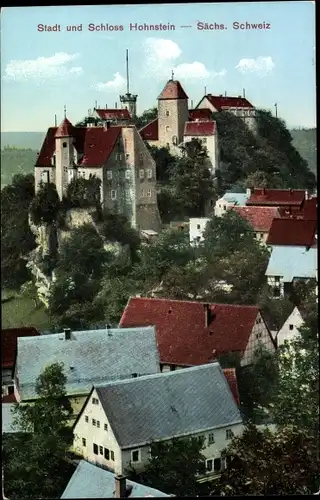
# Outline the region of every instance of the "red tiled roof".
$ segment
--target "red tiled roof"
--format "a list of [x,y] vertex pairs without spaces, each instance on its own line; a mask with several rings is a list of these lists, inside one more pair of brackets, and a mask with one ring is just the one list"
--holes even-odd
[[296,205],[297,206],[302,205],[305,198],[305,190],[296,190],[292,189],[282,190],[258,188],[252,189],[251,195],[247,201],[245,205],[275,205],[282,206],[280,205],[292,206]]
[[208,108],[199,108],[197,109],[189,110],[189,121],[195,121],[199,120],[203,121],[208,120],[210,121],[213,120],[212,115],[212,111]]
[[[76,127],[73,129],[74,145],[77,151],[83,155],[82,159],[79,163],[79,165],[87,167],[95,167],[102,166],[108,159],[113,150],[121,132],[121,126],[116,126],[108,128],[100,127]],[[51,159],[55,149],[55,138],[56,128],[51,127],[48,130],[35,165],[41,167],[46,166],[52,166]]]
[[188,97],[181,85],[179,81],[169,80],[160,94],[158,98],[159,99],[163,100],[168,99],[188,99]]
[[13,394],[2,396],[2,404],[7,403],[16,403],[17,401],[15,396],[14,393]]
[[139,130],[140,136],[141,136],[143,140],[148,140],[152,141],[153,140],[157,141],[158,139],[158,118],[156,118],[148,124]]
[[214,121],[210,121],[206,120],[208,121],[193,121],[187,122],[185,123],[184,134],[186,136],[210,136],[215,134],[216,132],[216,122]]
[[315,198],[305,199],[301,207],[283,207],[279,208],[279,212],[281,217],[288,218],[294,218],[308,220],[317,220],[318,197],[313,197]]
[[71,122],[70,122],[66,117],[57,129],[55,135],[55,137],[59,138],[60,137],[65,137],[72,136],[74,128]]
[[258,306],[252,306],[213,304],[209,305],[210,310],[213,317],[208,327],[205,326],[205,304],[200,302],[180,301],[163,299],[131,298],[124,310],[119,327],[133,327],[154,325],[156,329],[157,341],[161,363],[175,364],[185,366],[206,364],[219,355],[224,353],[235,352],[243,352],[246,347],[256,318],[259,310]]
[[240,97],[217,96],[214,96],[210,94],[208,94],[204,97],[206,97],[212,105],[213,106],[218,110],[216,111],[223,111],[223,108],[232,108],[236,107],[243,108],[254,108],[254,107],[246,98]]
[[269,245],[275,245],[306,246],[311,246],[315,244],[315,236],[317,224],[316,221],[291,218],[280,218],[273,220],[266,243]]
[[269,232],[273,219],[280,216],[279,212],[277,207],[271,207],[249,206],[243,207],[231,207],[236,212],[252,226],[255,231]]
[[17,338],[22,337],[35,336],[40,335],[39,331],[33,327],[20,327],[22,328],[1,329],[1,352],[2,368],[10,368],[14,366],[16,356],[17,346]]
[[238,406],[240,406],[240,400],[238,386],[236,374],[236,369],[234,368],[229,368],[227,369],[223,369],[223,372],[227,380],[230,387],[231,391]]
[[95,108],[94,110],[102,120],[127,120],[131,118],[128,109],[97,109]]

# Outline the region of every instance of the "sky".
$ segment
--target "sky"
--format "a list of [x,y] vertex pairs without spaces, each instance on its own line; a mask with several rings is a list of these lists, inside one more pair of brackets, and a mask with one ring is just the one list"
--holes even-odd
[[[245,88],[246,98],[257,108],[276,110],[289,127],[316,127],[315,24],[315,2],[286,1],[280,2],[126,5],[104,6],[23,7],[3,8],[1,14],[1,131],[44,131],[54,124],[55,113],[59,123],[63,118],[65,105],[68,117],[73,124],[84,118],[97,102],[98,107],[120,107],[119,95],[126,92],[126,48],[129,52],[130,93],[137,94],[137,114],[157,105],[157,97],[174,71],[174,79],[179,80],[189,97],[189,107],[195,107],[206,92],[215,95],[239,96]],[[162,24],[176,29],[151,31],[145,27]],[[56,27],[57,31],[39,31],[39,26]],[[76,26],[78,31],[67,31],[67,26]],[[109,30],[96,30],[101,24]],[[214,29],[203,29],[205,24]],[[95,28],[90,32],[89,24]],[[135,29],[142,25],[143,30]]]

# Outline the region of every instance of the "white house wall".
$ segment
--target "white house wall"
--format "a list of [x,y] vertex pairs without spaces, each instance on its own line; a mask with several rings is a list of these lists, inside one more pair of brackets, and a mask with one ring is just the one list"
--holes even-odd
[[[113,432],[100,401],[99,404],[92,404],[92,398],[99,399],[95,389],[91,395],[89,400],[74,428],[74,438],[73,447],[75,452],[91,463],[106,467],[117,474],[121,474],[121,452]],[[94,454],[93,449],[93,443],[114,452],[114,461],[111,460],[111,453],[109,460],[106,460],[104,456],[100,454],[100,449],[98,455]],[[100,422],[100,427],[94,426],[92,424],[92,418]],[[82,438],[86,438],[86,446],[83,446],[82,442]],[[104,424],[108,424],[108,431],[104,430]],[[88,417],[89,421],[85,421],[86,416]]]
[[242,366],[245,366],[253,362],[255,352],[261,344],[270,352],[274,353],[276,349],[274,344],[270,337],[268,329],[259,311],[254,325],[244,354],[241,363]]
[[200,242],[204,241],[203,234],[205,230],[206,226],[210,219],[208,218],[191,218],[189,221],[189,238],[190,244],[197,244],[195,243]]
[[286,340],[289,341],[293,340],[299,333],[299,329],[303,324],[304,322],[299,311],[296,306],[290,315],[284,323],[277,335],[277,346],[283,345]]

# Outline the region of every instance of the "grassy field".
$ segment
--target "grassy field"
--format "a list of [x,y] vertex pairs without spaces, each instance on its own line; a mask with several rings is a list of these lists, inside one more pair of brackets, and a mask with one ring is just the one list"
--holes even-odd
[[21,296],[18,291],[6,290],[2,290],[1,295],[2,300],[13,296],[13,299],[1,304],[2,312],[2,329],[26,326],[33,326],[40,330],[47,330],[51,327],[50,319],[43,305],[38,308],[35,308],[34,301],[30,298]]

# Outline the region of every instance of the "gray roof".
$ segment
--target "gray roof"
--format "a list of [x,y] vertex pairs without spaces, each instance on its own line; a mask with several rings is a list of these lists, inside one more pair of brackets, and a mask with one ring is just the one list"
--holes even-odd
[[[83,460],[81,460],[60,499],[104,498],[113,498],[115,490],[115,474]],[[160,497],[171,496],[157,490],[129,480],[127,480],[127,486],[132,486],[132,490],[129,498],[152,496],[155,497]]]
[[197,433],[242,422],[240,413],[219,363],[212,363],[205,365],[182,369],[175,371],[110,383],[102,387],[95,387],[120,448],[128,448],[149,443],[155,440],[163,440],[175,437]]
[[317,248],[311,248],[307,251],[306,247],[296,246],[273,246],[271,255],[266,272],[266,276],[281,276],[285,282],[291,283],[296,278],[317,278]]
[[105,329],[73,332],[70,340],[65,340],[65,334],[61,333],[42,336],[26,337],[18,338],[17,359],[17,372],[19,380],[20,394],[22,400],[26,400],[36,398],[35,387],[36,380],[45,367],[55,362],[64,362],[64,368],[67,379],[66,389],[68,394],[85,394],[89,393],[93,385],[106,383],[112,380],[117,380],[131,377],[133,373],[144,375],[160,372],[159,358],[154,327],[139,327],[141,328],[111,329]]
[[249,197],[247,193],[238,193],[226,192],[222,197],[221,199],[226,201],[230,203],[234,203],[239,206],[244,206],[246,203]]
[[15,403],[2,403],[2,434],[14,433],[19,432],[19,428],[18,430],[14,425],[13,427],[13,421],[14,417],[12,413],[12,410],[15,405]]

